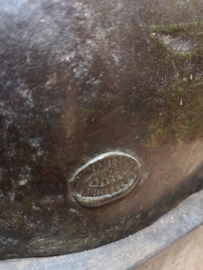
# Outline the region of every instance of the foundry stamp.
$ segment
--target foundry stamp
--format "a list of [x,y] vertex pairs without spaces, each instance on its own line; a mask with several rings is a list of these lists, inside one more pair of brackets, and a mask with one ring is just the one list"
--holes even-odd
[[110,153],[103,154],[92,160],[86,164],[76,172],[70,182],[73,194],[76,200],[80,203],[86,206],[91,207],[95,207],[100,206],[120,198],[128,194],[135,186],[137,184],[140,172],[140,168],[136,159],[129,155],[119,152],[108,152]]

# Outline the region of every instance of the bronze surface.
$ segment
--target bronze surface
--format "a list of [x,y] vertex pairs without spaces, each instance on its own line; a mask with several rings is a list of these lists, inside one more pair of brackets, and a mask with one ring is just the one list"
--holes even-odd
[[[0,162],[0,258],[5,259],[17,257],[44,256],[71,253],[94,248],[118,240],[146,227],[174,207],[185,198],[203,187],[203,113],[203,44],[202,1],[156,0],[103,0],[99,1],[51,0],[0,0],[0,147],[1,151]],[[78,170],[87,163],[98,156],[113,151],[118,151],[130,155],[139,161],[140,171],[139,183],[128,195],[97,208],[86,208],[75,200],[71,190],[71,179]]]

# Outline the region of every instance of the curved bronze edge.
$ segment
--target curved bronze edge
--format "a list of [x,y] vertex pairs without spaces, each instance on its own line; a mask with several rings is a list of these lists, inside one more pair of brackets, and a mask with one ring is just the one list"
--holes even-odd
[[74,270],[78,269],[83,270],[87,269],[91,270],[95,269],[100,270],[106,269],[119,270],[132,270],[145,261],[171,245],[198,227],[203,223],[203,189],[201,191],[190,196],[176,207],[158,220],[150,226],[124,239],[93,250],[67,255],[42,258],[14,259],[0,262],[0,269],[9,270],[42,270],[46,269],[53,270]]

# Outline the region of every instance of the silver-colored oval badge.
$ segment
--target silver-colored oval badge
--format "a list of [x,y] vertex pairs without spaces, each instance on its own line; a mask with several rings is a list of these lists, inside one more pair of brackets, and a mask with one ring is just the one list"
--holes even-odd
[[86,164],[77,171],[73,177],[70,182],[73,195],[76,200],[83,205],[89,207],[97,207],[109,203],[126,195],[134,188],[138,181],[140,173],[140,168],[136,159],[130,155],[120,152],[108,152],[97,157]]

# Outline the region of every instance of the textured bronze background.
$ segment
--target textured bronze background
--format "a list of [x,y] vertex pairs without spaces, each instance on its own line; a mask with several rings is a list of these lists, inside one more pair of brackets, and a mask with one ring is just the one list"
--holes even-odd
[[[92,0],[0,0],[0,173],[0,259],[6,259],[15,257],[44,256],[71,253],[94,248],[118,240],[146,227],[174,207],[190,194],[202,189],[203,185],[203,27],[202,19],[203,9],[203,0],[102,0],[98,1]],[[77,170],[99,155],[113,151],[123,152],[139,159],[141,166],[141,172],[137,186],[126,196],[99,207],[88,208],[75,201],[72,193],[71,180]]]
[[117,199],[121,198],[129,193],[134,187],[137,183],[140,172],[139,166],[137,162],[132,156],[119,152],[110,152],[99,156],[89,162],[77,171],[73,178],[71,182],[72,186],[73,193],[76,200],[85,206],[94,207],[100,206],[113,201]]

